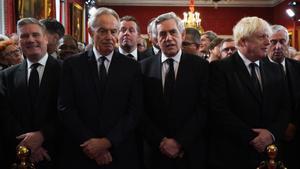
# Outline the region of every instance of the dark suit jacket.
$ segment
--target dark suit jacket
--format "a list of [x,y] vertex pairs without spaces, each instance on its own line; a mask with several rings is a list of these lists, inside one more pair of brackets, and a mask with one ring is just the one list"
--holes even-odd
[[[300,87],[299,89],[300,83],[300,62],[293,60],[289,58],[285,58],[285,63],[286,71],[285,76],[287,81],[289,92],[289,96],[291,105],[291,109],[289,123],[295,124],[296,128],[296,133],[293,139],[289,141],[283,140],[282,140],[281,144],[282,150],[281,148],[282,155],[281,159],[284,163],[287,168],[292,169],[297,169],[300,167],[298,153],[300,150],[299,138],[300,140],[299,131],[299,118],[300,106],[299,108],[300,100]],[[262,61],[266,62],[270,62],[269,58],[267,58]]]
[[[146,55],[143,53],[138,51],[137,54],[137,61],[139,62],[148,57],[148,55]],[[115,48],[115,52],[119,53],[120,55],[121,53],[119,51],[118,47],[116,50]],[[123,55],[124,54],[122,54],[122,55]]]
[[39,94],[35,106],[35,110],[31,110],[29,101],[29,97],[27,81],[27,63],[25,59],[21,64],[13,66],[7,69],[2,73],[1,78],[2,84],[0,88],[1,97],[4,97],[3,102],[1,102],[1,123],[4,136],[4,151],[7,158],[8,165],[15,161],[15,150],[19,142],[16,138],[16,136],[29,132],[41,130],[45,139],[43,147],[47,149],[52,159],[55,159],[54,150],[54,145],[56,133],[56,127],[58,122],[57,109],[57,97],[59,85],[60,63],[49,55],[40,85]]
[[145,52],[144,50],[143,55],[147,56],[145,57],[147,58],[152,56],[156,56],[155,55],[153,48],[154,47],[152,47],[148,48]]
[[278,65],[271,63],[260,62],[260,70],[262,81],[262,98],[258,97],[255,92],[253,83],[250,79],[250,75],[241,57],[240,57],[237,52],[230,57],[223,60],[211,63],[210,90],[211,127],[210,136],[210,164],[212,168],[218,168],[223,169],[228,168],[239,169],[237,168],[251,169],[256,168],[263,159],[263,154],[259,153],[248,143],[257,136],[251,129],[254,128],[263,128],[269,130],[274,136],[277,142],[282,138],[285,128],[287,127],[289,107],[287,92],[287,88],[282,74]]
[[[172,109],[167,111],[163,96],[163,92],[161,68],[161,54],[158,54],[141,62],[143,75],[144,95],[145,115],[143,124],[144,126],[144,133],[147,143],[148,141],[153,152],[152,161],[153,159],[153,165],[152,167],[157,169],[162,168],[166,169],[171,168],[204,168],[206,152],[205,138],[206,116],[207,116],[206,101],[208,82],[208,62],[194,55],[182,54],[177,74],[173,98],[173,102],[171,104]],[[182,145],[182,150],[184,151],[184,155],[182,159],[170,159],[161,153],[159,149],[160,142],[162,141],[163,137],[174,138],[178,143]]]
[[[104,94],[100,90],[100,82],[98,77],[97,64],[92,49],[64,61],[62,75],[62,80],[59,101],[59,110],[64,126],[64,140],[63,157],[61,161],[61,168],[87,168],[91,169],[95,168],[99,168],[94,160],[90,160],[83,152],[79,145],[91,138],[101,138],[105,137],[109,139],[113,147],[109,150],[112,154],[113,162],[105,167],[114,169],[125,168],[130,168],[135,169],[138,165],[134,131],[140,114],[142,109],[142,99],[141,74],[139,64],[133,60],[125,57],[116,52],[114,52],[110,65],[108,73],[108,79]],[[102,100],[100,96],[104,96]]]

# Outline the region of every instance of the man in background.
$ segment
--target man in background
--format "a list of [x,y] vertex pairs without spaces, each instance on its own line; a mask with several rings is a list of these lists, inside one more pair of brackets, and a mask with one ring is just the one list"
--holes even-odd
[[155,32],[156,29],[154,25],[155,19],[156,18],[152,18],[149,23],[147,27],[147,31],[149,38],[150,43],[151,41],[152,46],[147,49],[144,53],[147,57],[150,57],[156,55],[160,50],[159,46],[157,42],[157,38]]
[[284,163],[287,168],[292,169],[298,169],[300,166],[298,156],[300,146],[299,139],[299,120],[300,114],[299,116],[300,108],[299,106],[300,102],[300,78],[299,80],[300,74],[300,63],[288,57],[290,56],[288,51],[289,47],[288,42],[289,44],[289,39],[288,32],[286,28],[280,25],[272,25],[272,33],[270,37],[270,44],[268,48],[268,58],[265,59],[266,62],[272,62],[278,64],[281,68],[288,84],[289,92],[288,92],[291,103],[291,111],[288,115],[290,116],[288,126],[285,131],[285,135],[281,141],[282,148],[280,150],[282,155],[279,159]]
[[183,52],[199,56],[200,43],[200,39],[201,35],[199,31],[197,29],[193,28],[187,28],[185,29],[186,33],[185,38],[183,42],[182,43],[182,48]]
[[230,57],[235,51],[236,53],[236,49],[234,40],[231,38],[227,38],[223,40],[220,45],[221,55],[222,60],[224,58]]
[[48,42],[47,50],[48,54],[55,58],[56,59],[58,58],[57,47],[58,47],[59,39],[60,39],[64,36],[65,32],[65,28],[64,27],[61,23],[54,19],[44,19],[40,21],[45,25],[45,26],[47,30]]
[[80,52],[79,51],[77,41],[75,38],[70,35],[64,35],[59,41],[57,52],[58,52],[59,59],[65,60],[66,59],[71,56],[76,54]]
[[125,16],[120,19],[120,28],[118,38],[120,44],[119,48],[119,52],[124,55],[137,61],[139,61],[145,59],[146,56],[139,52],[137,48],[137,42],[140,35],[140,28],[138,24],[136,19],[132,16]]

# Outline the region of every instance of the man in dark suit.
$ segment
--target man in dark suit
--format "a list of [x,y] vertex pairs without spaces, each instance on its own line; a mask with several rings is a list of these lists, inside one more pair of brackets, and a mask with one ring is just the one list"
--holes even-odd
[[89,21],[89,33],[93,39],[94,45],[92,49],[64,61],[63,66],[61,87],[58,105],[64,128],[63,149],[62,158],[60,162],[60,168],[64,168],[80,169],[84,168],[93,169],[103,168],[108,169],[122,169],[126,168],[134,169],[138,169],[138,162],[135,132],[135,128],[142,110],[142,98],[141,75],[139,64],[135,61],[116,52],[114,50],[116,44],[119,27],[119,16],[114,10],[107,8],[99,8],[91,17]]
[[288,51],[289,45],[289,41],[288,30],[284,27],[280,25],[272,25],[272,34],[269,39],[270,39],[270,45],[268,49],[268,58],[264,59],[265,62],[270,62],[277,63],[282,68],[288,84],[289,92],[289,96],[291,103],[291,112],[289,112],[290,117],[288,126],[285,131],[285,135],[281,141],[282,147],[283,148],[279,150],[282,152],[282,156],[280,160],[282,160],[287,168],[292,169],[299,169],[300,165],[298,155],[300,149],[299,138],[299,116],[300,108],[299,110],[300,96],[300,62],[287,58],[289,55]]
[[119,52],[124,55],[135,60],[140,61],[146,58],[146,55],[138,51],[137,46],[138,39],[140,34],[140,27],[136,19],[132,16],[125,16],[120,19],[120,28],[118,38],[118,40],[120,44],[119,48]]
[[235,169],[252,169],[258,167],[261,161],[267,160],[264,153],[267,146],[281,139],[287,126],[289,107],[287,92],[287,88],[279,68],[276,64],[260,62],[259,59],[266,57],[267,48],[270,43],[268,38],[271,32],[271,28],[265,20],[255,17],[245,17],[239,21],[233,30],[233,32],[238,51],[234,53],[231,57],[215,62],[211,62],[210,101],[211,118],[210,145],[210,168],[215,169],[226,169],[230,168]]
[[147,27],[147,33],[149,37],[149,40],[152,44],[152,46],[148,48],[145,52],[142,53],[145,55],[147,56],[145,57],[150,57],[155,55],[160,52],[160,49],[158,44],[157,41],[156,32],[155,34],[156,28],[154,23],[155,19],[156,18],[152,18],[149,23]]
[[151,150],[150,155],[150,168],[161,169],[187,169],[206,168],[205,163],[206,152],[205,137],[206,118],[207,114],[206,105],[206,101],[208,82],[208,62],[194,55],[182,53],[181,46],[185,34],[184,27],[180,20],[173,12],[159,15],[155,21],[155,25],[157,32],[158,43],[161,49],[162,53],[141,62],[143,75],[145,114],[143,120],[143,127],[146,141],[149,143]]
[[31,161],[37,162],[37,168],[51,168],[56,157],[54,153],[55,147],[55,142],[57,119],[57,96],[59,83],[60,63],[47,53],[47,46],[48,40],[46,34],[44,25],[34,18],[23,18],[17,22],[17,32],[19,36],[20,46],[26,59],[22,63],[12,67],[4,71],[1,76],[1,86],[0,91],[1,95],[4,99],[1,103],[1,129],[3,129],[4,139],[4,151],[6,163],[6,168],[15,161],[16,149],[18,145],[24,145],[31,149]]

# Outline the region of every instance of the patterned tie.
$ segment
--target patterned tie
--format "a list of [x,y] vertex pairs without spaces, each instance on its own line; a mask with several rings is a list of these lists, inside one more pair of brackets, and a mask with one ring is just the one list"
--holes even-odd
[[166,73],[164,87],[164,93],[166,100],[166,101],[168,105],[171,101],[172,95],[174,88],[175,80],[174,63],[173,64],[174,60],[171,58],[167,59],[166,61],[169,66],[168,72]]
[[31,65],[31,70],[29,78],[29,84],[28,82],[29,91],[31,106],[33,107],[36,101],[38,95],[39,89],[39,75],[37,69],[37,68],[40,64],[39,63],[35,63]]
[[262,94],[261,92],[262,92],[260,84],[256,73],[255,69],[258,65],[255,63],[250,63],[249,66],[250,66],[251,74],[251,79],[253,83],[254,87],[256,91],[261,98]]

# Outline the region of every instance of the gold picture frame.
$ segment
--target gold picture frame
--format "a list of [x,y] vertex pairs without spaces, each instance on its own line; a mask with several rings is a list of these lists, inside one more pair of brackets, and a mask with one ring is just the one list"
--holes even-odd
[[295,46],[294,35],[293,30],[289,30],[288,32],[289,40],[289,45],[293,47]]
[[32,17],[38,19],[43,19],[51,17],[52,4],[52,0],[16,0],[18,11],[17,19],[19,19],[27,17]]
[[74,3],[71,5],[70,16],[71,34],[77,41],[82,42],[84,41],[83,36],[83,15],[83,7],[76,3]]

